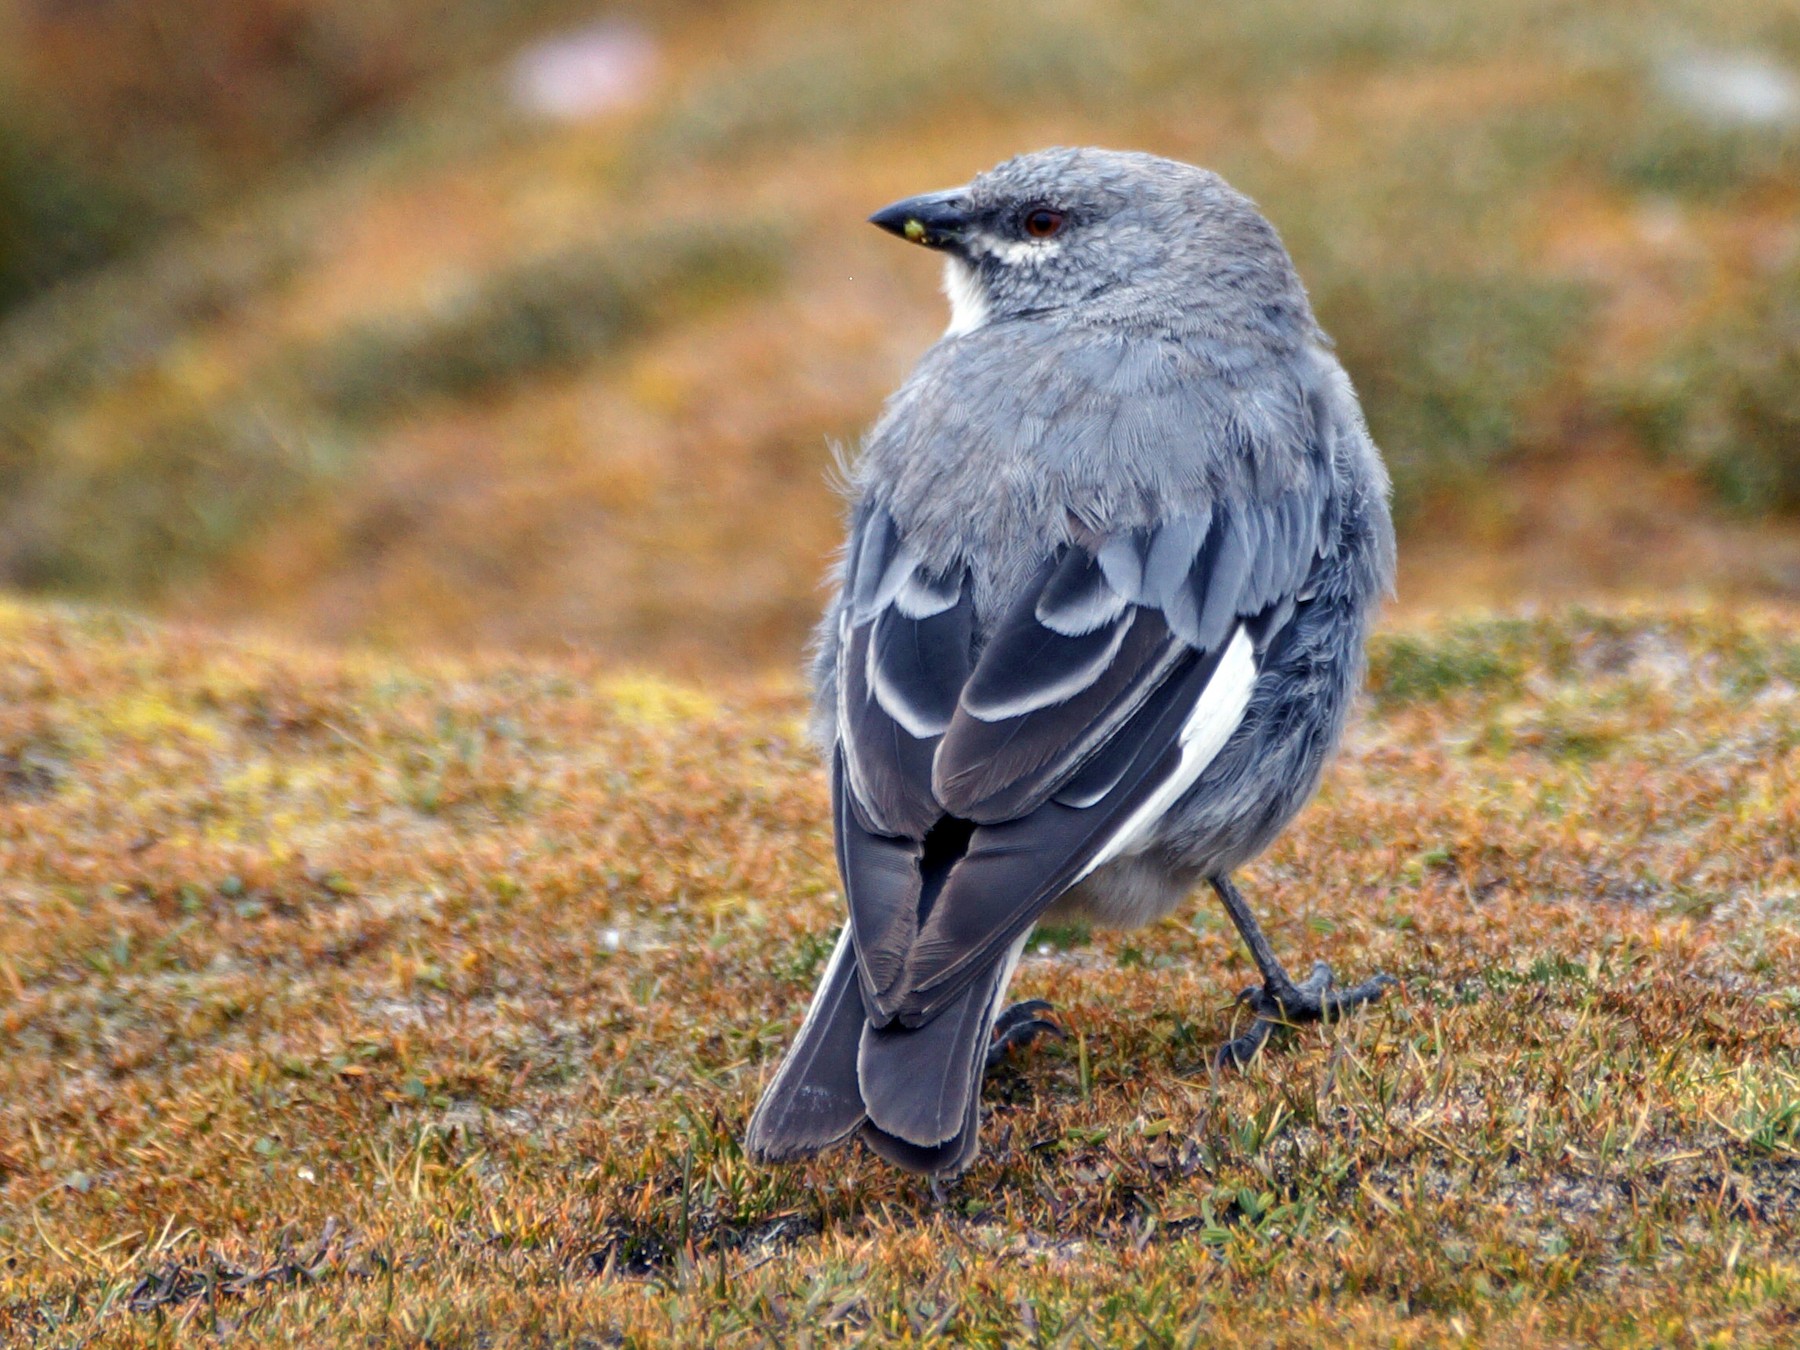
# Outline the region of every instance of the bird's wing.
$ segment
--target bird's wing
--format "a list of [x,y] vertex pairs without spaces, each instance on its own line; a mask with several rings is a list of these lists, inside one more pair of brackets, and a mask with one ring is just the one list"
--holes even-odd
[[1304,600],[1309,573],[1330,547],[1324,483],[1306,480],[1268,498],[1215,502],[1206,513],[1056,551],[971,661],[972,601],[969,577],[924,571],[880,507],[867,508],[853,532],[841,618],[835,823],[865,1003],[874,1022],[925,1023],[1000,956],[1058,894],[1133,844],[1195,781],[1241,720],[1267,649]]
[[933,764],[933,794],[950,813],[988,825],[1023,817],[1052,797],[1132,716],[1178,665],[1223,655],[1243,628],[1253,650],[1284,624],[1324,543],[1322,493],[1296,487],[1268,501],[1216,502],[1208,512],[1105,540],[1093,551],[1072,545],[1053,557],[1000,623],[963,689]]
[[930,786],[933,757],[973,666],[973,595],[966,568],[934,575],[902,541],[890,515],[879,504],[865,503],[854,520],[846,553],[844,591],[839,613],[837,680],[837,753],[833,776],[834,819],[839,866],[848,893],[860,984],[869,1007],[898,981],[917,932],[926,839],[945,813]]

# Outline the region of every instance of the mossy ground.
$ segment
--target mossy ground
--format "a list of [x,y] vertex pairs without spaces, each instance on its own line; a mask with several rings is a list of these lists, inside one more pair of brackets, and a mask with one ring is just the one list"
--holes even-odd
[[1402,989],[1367,1017],[1294,1036],[1239,1076],[1207,1069],[1251,969],[1218,910],[1207,900],[1142,933],[1058,935],[1022,965],[1017,993],[1054,999],[1071,1037],[1010,1060],[989,1078],[982,1161],[941,1195],[852,1149],[787,1169],[750,1166],[735,1143],[760,1085],[792,1031],[840,912],[820,775],[803,737],[801,692],[787,684],[680,685],[563,660],[426,662],[337,655],[9,602],[0,607],[0,1341],[10,1345],[417,1344],[1670,1345],[1793,1344],[1800,1325],[1800,651],[1791,614],[1634,610],[1409,626],[1378,641],[1371,699],[1319,801],[1243,880],[1284,957],[1401,976]]

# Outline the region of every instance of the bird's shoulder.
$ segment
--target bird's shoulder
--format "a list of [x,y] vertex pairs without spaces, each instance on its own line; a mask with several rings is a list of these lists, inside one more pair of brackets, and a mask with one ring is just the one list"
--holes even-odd
[[1048,552],[1067,542],[1098,542],[1174,518],[1206,515],[1218,507],[1267,505],[1299,493],[1322,502],[1340,488],[1336,443],[1362,426],[1353,395],[1331,353],[1313,345],[1287,352],[1231,352],[1152,332],[1014,331],[1011,324],[938,343],[926,356],[866,440],[854,480],[859,496],[880,503],[923,559],[946,569],[962,558],[997,573],[993,583],[1004,590],[1024,580]]

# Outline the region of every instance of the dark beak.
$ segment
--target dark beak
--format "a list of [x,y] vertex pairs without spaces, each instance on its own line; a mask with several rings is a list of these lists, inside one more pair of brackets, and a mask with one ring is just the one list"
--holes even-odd
[[939,249],[955,246],[971,223],[967,196],[961,188],[913,197],[896,202],[871,215],[870,222],[900,237],[930,248]]

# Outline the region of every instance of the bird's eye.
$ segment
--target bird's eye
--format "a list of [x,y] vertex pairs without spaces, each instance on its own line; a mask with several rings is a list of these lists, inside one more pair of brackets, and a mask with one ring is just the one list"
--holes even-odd
[[1037,239],[1047,239],[1057,234],[1064,225],[1065,217],[1063,213],[1052,208],[1040,207],[1028,211],[1023,218],[1024,231],[1031,237]]

